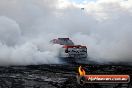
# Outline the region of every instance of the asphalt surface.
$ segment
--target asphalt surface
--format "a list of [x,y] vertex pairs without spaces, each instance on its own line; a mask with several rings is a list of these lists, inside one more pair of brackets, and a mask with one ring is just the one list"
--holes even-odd
[[[79,68],[80,64],[64,64],[66,65],[58,64],[52,64],[48,65],[44,64],[46,65],[38,65],[20,66],[16,66],[0,67],[0,88],[132,88],[132,82],[124,84],[87,84],[82,86],[77,83],[76,77],[78,74],[78,66]],[[129,74],[131,77],[132,75],[132,66],[120,65],[95,65],[85,64],[81,64],[81,65],[85,70],[87,74]]]

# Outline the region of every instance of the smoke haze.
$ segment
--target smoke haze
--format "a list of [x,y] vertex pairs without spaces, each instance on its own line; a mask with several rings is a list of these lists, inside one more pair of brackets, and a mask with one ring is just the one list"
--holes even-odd
[[[88,53],[91,60],[99,62],[132,62],[132,32],[132,0],[123,1],[125,0],[99,0],[92,2],[86,2],[79,4],[66,0],[0,0],[0,65],[21,65],[40,64],[59,63],[57,56],[59,46],[49,44],[49,41],[54,38],[63,37],[70,37],[76,44],[80,44],[88,46]],[[83,9],[80,8],[85,8]]]

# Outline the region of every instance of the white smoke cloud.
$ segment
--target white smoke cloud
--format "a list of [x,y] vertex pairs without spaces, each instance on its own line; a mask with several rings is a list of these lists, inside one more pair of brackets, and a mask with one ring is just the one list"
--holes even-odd
[[13,20],[3,16],[1,16],[0,19],[0,65],[23,65],[40,64],[57,63],[59,62],[58,58],[56,57],[58,52],[58,50],[60,46],[55,45],[51,45],[49,42],[49,40],[45,40],[47,39],[43,38],[47,36],[40,36],[36,38],[27,38],[27,36],[25,36],[20,32],[22,31],[17,23]]
[[19,40],[19,38],[21,34],[21,32],[18,24],[14,21],[6,17],[1,16],[0,19],[0,39],[1,43],[8,45],[12,45],[16,44]]
[[[106,0],[99,0],[99,1],[92,3],[94,8],[89,11],[89,8],[86,10],[95,17],[98,22],[94,25],[91,26],[97,26],[94,28],[90,30],[94,30],[89,34],[91,35],[84,34],[86,35],[81,34],[74,36],[77,37],[79,39],[80,36],[86,40],[85,44],[89,45],[90,52],[89,50],[90,57],[91,56],[96,58],[91,58],[97,61],[97,60],[103,62],[103,61],[112,62],[132,62],[132,54],[131,56],[132,51],[132,47],[130,46],[132,42],[130,37],[132,37],[131,22],[132,14],[130,8],[126,8],[126,3],[128,4],[128,2],[127,1],[119,0],[114,0],[110,1]],[[86,6],[86,8],[89,7],[89,2]],[[129,4],[130,6],[132,3]],[[95,8],[100,7],[97,9]],[[80,41],[81,43],[81,40]]]
[[[88,2],[81,4],[76,4],[67,0],[11,0],[0,0],[0,65],[21,65],[38,64],[59,63],[58,59],[56,58],[58,49],[59,46],[53,45],[53,46],[49,44],[49,41],[54,38],[61,37],[71,37],[76,44],[82,44],[88,46],[88,53],[92,60],[96,61],[105,62],[103,61],[110,62],[132,62],[132,46],[131,48],[132,41],[131,36],[132,38],[132,24],[131,20],[132,16],[132,4],[131,0],[126,1],[122,0],[98,0],[94,2]],[[83,6],[84,10],[80,10]]]

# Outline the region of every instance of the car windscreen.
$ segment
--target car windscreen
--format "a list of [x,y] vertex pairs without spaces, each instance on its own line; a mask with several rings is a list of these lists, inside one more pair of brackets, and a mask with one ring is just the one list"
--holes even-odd
[[74,45],[74,43],[70,40],[66,40],[62,39],[64,40],[59,40],[60,45]]

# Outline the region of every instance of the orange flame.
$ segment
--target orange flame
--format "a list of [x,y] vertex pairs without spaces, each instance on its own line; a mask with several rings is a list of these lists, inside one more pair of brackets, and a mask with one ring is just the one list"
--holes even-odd
[[79,72],[80,76],[84,76],[86,74],[84,68],[83,70],[81,65],[78,70],[79,70]]

